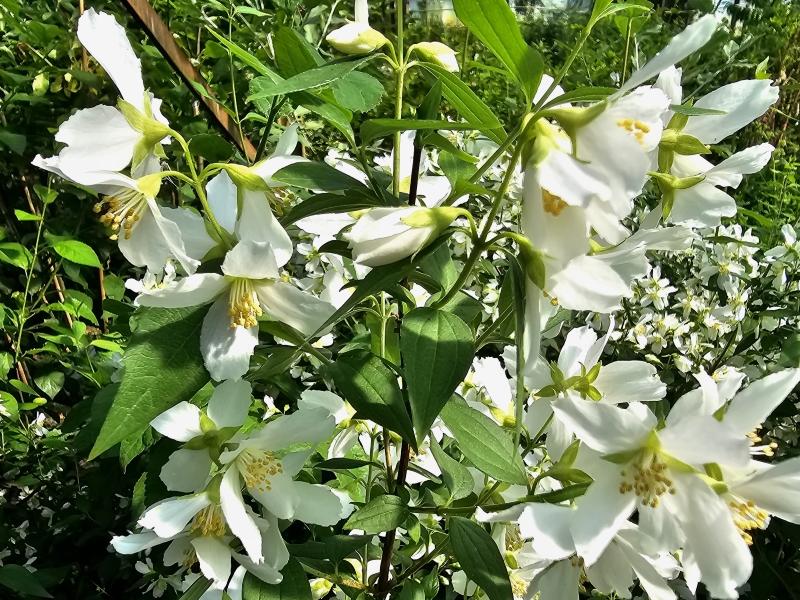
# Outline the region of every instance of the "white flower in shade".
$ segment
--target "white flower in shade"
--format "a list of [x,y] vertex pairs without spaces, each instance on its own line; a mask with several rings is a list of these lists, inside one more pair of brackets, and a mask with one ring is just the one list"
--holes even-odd
[[451,72],[459,72],[459,65],[456,56],[455,51],[447,45],[440,42],[421,42],[413,45],[412,49],[417,51],[422,58],[438,65]]
[[501,362],[495,357],[475,358],[472,367],[472,372],[468,374],[464,385],[463,396],[470,406],[491,417],[501,425],[513,427],[515,420],[515,402],[511,383]]
[[346,54],[356,55],[367,54],[379,49],[390,43],[384,35],[369,25],[369,13],[367,0],[355,0],[355,21],[347,23],[343,26],[330,32],[325,39],[333,47]]
[[151,426],[163,435],[187,445],[173,453],[161,470],[160,477],[169,491],[192,492],[199,490],[207,483],[212,465],[212,452],[218,454],[219,446],[232,436],[244,423],[250,407],[252,390],[250,383],[240,380],[228,380],[215,387],[205,412],[192,403],[180,402],[151,421]]
[[102,198],[94,205],[94,211],[99,217],[100,221],[112,231],[111,238],[117,240],[121,252],[132,265],[145,267],[153,274],[161,273],[169,260],[173,258],[179,262],[186,273],[192,274],[199,265],[199,261],[214,244],[208,239],[203,218],[192,209],[162,207],[155,200],[161,185],[158,160],[152,156],[139,166],[139,177],[133,178],[116,172],[106,171],[95,171],[82,173],[80,179],[74,179],[61,169],[59,157],[44,158],[38,154],[31,164],[52,172],[101,194]]
[[138,296],[138,303],[144,306],[179,307],[212,304],[203,322],[201,333],[201,347],[206,367],[214,380],[239,378],[247,372],[250,358],[258,341],[258,319],[263,316],[286,324],[306,335],[314,334],[335,310],[333,306],[281,279],[280,268],[290,260],[293,250],[291,240],[272,213],[266,194],[250,188],[238,189],[224,171],[208,184],[209,202],[220,224],[238,243],[226,254],[221,267],[222,273],[198,273]]
[[[552,460],[557,460],[573,440],[573,433],[563,421],[553,418],[552,402],[558,397],[574,396],[611,404],[657,401],[666,396],[666,387],[658,377],[655,367],[643,361],[616,361],[603,365],[601,361],[602,353],[613,331],[613,323],[606,335],[599,340],[595,331],[589,326],[573,329],[567,334],[556,364],[550,365],[537,355],[524,371],[525,385],[536,396],[525,413],[525,425],[532,436],[543,430],[547,432],[546,446]],[[503,356],[509,355],[513,348],[508,347]]]
[[798,243],[798,237],[794,228],[791,224],[784,224],[781,228],[783,243],[769,250],[765,254],[765,258],[771,261],[782,259],[788,255],[800,256],[800,243]]
[[95,171],[120,171],[132,162],[135,177],[137,168],[169,134],[168,123],[160,113],[160,101],[145,91],[139,59],[135,55],[124,30],[111,15],[90,8],[81,15],[78,25],[78,37],[82,44],[101,65],[118,88],[122,99],[118,108],[102,105],[78,111],[59,127],[55,140],[67,144],[57,156],[47,160],[69,178],[81,184]]
[[265,507],[270,514],[280,519],[295,519],[308,523],[323,525],[332,525],[349,515],[353,508],[345,497],[325,485],[308,483],[294,479],[302,468],[315,445],[332,434],[335,421],[327,408],[303,408],[291,414],[279,416],[262,427],[246,435],[233,437],[234,448],[221,453],[220,462],[227,466],[223,482],[236,492],[229,495],[221,495],[223,508],[241,513],[245,510],[240,489],[243,482],[249,494]]
[[350,449],[359,442],[359,433],[356,421],[352,420],[355,410],[337,394],[326,390],[306,390],[300,394],[297,405],[299,409],[323,409],[332,416],[339,431],[332,440],[327,450],[327,458],[344,457]]
[[667,539],[666,526],[680,538],[683,549],[682,560],[696,565],[700,577],[713,597],[734,598],[738,587],[746,581],[752,571],[752,558],[730,515],[726,502],[709,483],[705,473],[705,464],[716,463],[741,468],[749,463],[748,441],[730,427],[711,416],[702,415],[677,418],[669,415],[663,428],[658,428],[658,418],[642,403],[631,403],[626,410],[600,402],[589,402],[574,398],[560,398],[553,403],[555,416],[573,430],[582,444],[575,466],[591,475],[593,480],[586,493],[576,501],[576,512],[570,526],[576,549],[587,565],[593,565],[634,510],[638,509],[640,526],[644,532],[659,540]]
[[360,215],[350,231],[345,236],[352,249],[354,262],[373,267],[390,264],[416,254],[428,245],[460,215],[464,213],[464,209],[452,207],[439,207],[431,208],[410,206],[412,207],[382,207],[369,209]]

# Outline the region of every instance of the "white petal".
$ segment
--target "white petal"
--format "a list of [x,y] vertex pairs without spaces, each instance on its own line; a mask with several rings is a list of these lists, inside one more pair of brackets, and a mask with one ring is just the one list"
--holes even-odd
[[663,496],[664,502],[680,520],[686,539],[684,550],[684,560],[688,553],[697,564],[702,580],[712,598],[737,598],[737,590],[750,576],[752,569],[752,558],[748,547],[734,524],[726,503],[700,479],[692,475],[682,475],[674,478],[677,494]]
[[616,543],[612,543],[606,549],[602,556],[595,562],[586,568],[587,578],[598,592],[621,598],[630,598],[629,590],[633,584],[633,571],[626,556],[622,550]]
[[346,418],[346,412],[344,400],[335,393],[325,390],[305,390],[300,396],[297,402],[298,409],[324,409],[335,418],[337,424]]
[[237,326],[231,328],[231,321],[228,312],[228,296],[222,296],[212,305],[204,319],[201,331],[200,345],[206,368],[211,376],[216,381],[221,381],[227,379],[239,379],[247,372],[254,349],[258,342],[258,326],[248,328]]
[[602,367],[593,385],[602,393],[604,402],[620,403],[656,401],[666,396],[666,386],[659,378],[654,366],[642,361],[617,361]]
[[290,554],[282,537],[278,521],[276,517],[268,514],[263,518],[258,519],[263,541],[263,552],[266,565],[269,565],[277,571],[281,570],[288,562],[290,558]]
[[218,429],[229,427],[240,427],[246,419],[252,400],[252,387],[249,382],[241,380],[226,380],[215,388],[208,405],[207,415],[213,421]]
[[239,239],[258,242],[266,242],[271,246],[276,258],[278,267],[282,266],[290,260],[293,252],[292,243],[287,233],[279,223],[272,212],[267,195],[263,192],[247,189],[243,189],[242,194],[242,207],[240,216],[236,226],[236,234]]
[[564,152],[553,150],[548,154],[547,158],[536,167],[538,177],[541,187],[568,204],[578,207],[586,207],[593,198],[604,200],[610,199],[611,191],[603,179],[592,166],[578,160]]
[[570,529],[570,523],[576,513],[571,507],[542,503],[526,504],[517,521],[523,538],[531,540],[533,550],[542,557],[553,560],[559,560],[574,554],[575,548]]
[[143,110],[145,97],[140,62],[134,53],[123,27],[110,14],[95,12],[94,8],[90,8],[81,15],[78,23],[77,36],[81,43],[100,64],[115,84],[123,98],[140,110]]
[[591,310],[596,312],[605,313],[618,309],[622,298],[631,296],[632,292],[630,288],[613,268],[597,257],[593,256],[581,256],[570,261],[563,270],[553,275],[550,293],[562,307],[575,310]]
[[328,486],[303,482],[295,482],[293,486],[293,492],[296,498],[294,512],[294,518],[306,523],[322,525],[333,525],[338,523],[346,509],[342,499]]
[[706,172],[706,181],[721,186],[738,187],[744,174],[753,174],[763,169],[770,159],[774,148],[771,144],[766,143],[750,147],[732,155]]
[[667,424],[674,424],[687,417],[704,415],[711,416],[722,406],[725,400],[721,397],[716,383],[705,371],[701,371],[694,376],[700,384],[699,388],[690,391],[679,398],[670,410],[667,419]]
[[[569,377],[580,373],[580,367],[582,363],[585,366],[587,354],[592,346],[597,340],[597,334],[590,326],[572,329],[567,335],[561,349],[558,359],[558,366],[565,376]],[[591,368],[592,364],[586,368]]]
[[368,0],[355,0],[355,6],[354,10],[355,20],[358,23],[365,24],[369,24]]
[[484,389],[491,400],[493,405],[504,410],[509,408],[512,405],[513,399],[512,391],[505,370],[498,359],[494,357],[477,358],[473,364],[474,375],[473,380],[475,386]]
[[699,467],[707,463],[717,463],[734,466],[746,466],[750,460],[748,439],[710,416],[692,416],[681,419],[678,423],[669,425],[657,433],[665,451],[684,462]]
[[651,563],[641,555],[625,540],[619,540],[617,544],[620,550],[624,555],[628,563],[633,569],[638,579],[641,586],[647,594],[650,600],[676,600],[676,595]]
[[560,398],[552,404],[557,419],[561,420],[575,432],[576,436],[593,449],[605,454],[639,448],[656,424],[656,416],[648,412],[643,420],[642,415],[630,408],[624,409],[611,405],[571,398]]
[[671,104],[681,105],[683,96],[681,82],[682,72],[682,68],[677,68],[673,65],[661,71],[654,85],[663,91],[669,98]]
[[60,126],[54,139],[67,145],[59,154],[59,167],[70,178],[76,181],[81,181],[81,173],[89,171],[118,171],[124,169],[131,161],[135,147],[141,139],[141,134],[133,129],[122,114],[114,107],[99,105],[91,108],[79,110]]
[[138,304],[142,306],[150,306],[172,308],[195,306],[208,303],[212,301],[225,291],[229,284],[223,276],[215,273],[197,273],[172,282],[166,286],[149,291],[137,297]]
[[274,155],[278,156],[283,155],[291,155],[294,151],[299,141],[298,130],[298,123],[294,123],[284,129],[275,147]]
[[720,87],[696,101],[693,107],[725,111],[723,115],[703,115],[690,117],[682,132],[696,137],[706,144],[715,144],[742,128],[762,115],[778,100],[779,92],[778,87],[772,85],[772,80],[763,79],[759,80],[742,80]]
[[153,530],[159,537],[170,538],[181,532],[193,517],[205,507],[211,505],[207,493],[202,493],[168,499],[158,503],[147,509],[137,521],[141,527]]
[[529,585],[525,598],[537,598],[551,600],[578,600],[579,596],[578,587],[579,567],[570,560],[561,560],[539,573]]
[[718,25],[718,19],[713,15],[708,14],[702,17],[687,27],[679,34],[673,37],[667,46],[658,53],[641,68],[634,72],[631,76],[621,87],[620,92],[630,90],[656,76],[669,67],[676,64],[701,48],[710,40]]
[[111,544],[117,553],[125,555],[135,554],[142,551],[168,541],[158,536],[154,532],[147,531],[147,532],[131,534],[123,536],[114,536],[111,540]]
[[243,600],[243,581],[248,571],[244,566],[239,566],[233,573],[225,591],[230,598],[230,600]]
[[319,408],[304,408],[287,415],[282,415],[271,421],[250,437],[264,450],[279,450],[301,443],[316,444],[332,435],[335,425],[334,420],[327,409]]
[[157,431],[165,436],[180,442],[186,442],[203,434],[200,425],[200,409],[196,406],[185,401],[179,403],[162,413],[151,421],[150,425]]
[[800,523],[800,457],[795,457],[773,465],[770,465],[745,481],[731,485],[732,490],[737,496],[754,501],[758,508],[787,521],[797,524]]
[[201,261],[209,251],[218,244],[208,234],[203,216],[188,208],[175,208],[161,207],[161,213],[163,217],[175,223],[179,229],[185,254],[196,261]]
[[249,556],[256,564],[263,561],[261,533],[254,519],[248,511],[242,496],[239,474],[237,468],[228,468],[220,484],[220,505],[231,532],[240,539],[245,550]]
[[246,240],[238,242],[235,247],[226,253],[221,269],[224,274],[230,277],[236,277],[248,279],[278,278],[279,274],[277,261],[272,247],[269,243]]
[[295,503],[300,500],[295,493],[293,487],[295,484],[291,477],[284,472],[270,477],[269,482],[271,487],[247,487],[251,496],[260,503],[272,514],[279,519],[292,519],[294,515]]
[[746,434],[758,428],[796,386],[800,380],[800,369],[787,369],[766,376],[754,382],[735,396],[728,408],[724,418],[724,423],[740,434]]
[[208,201],[214,216],[218,223],[229,233],[233,234],[235,229],[237,213],[237,189],[227,172],[223,170],[206,184],[206,190]]
[[195,492],[203,488],[208,479],[212,463],[207,449],[194,450],[185,448],[181,448],[172,453],[169,459],[160,472],[160,478],[168,490],[189,493]]
[[335,311],[334,306],[311,294],[300,290],[291,284],[281,281],[263,282],[257,287],[256,292],[265,312],[266,317],[289,325],[307,336],[315,333]]
[[160,208],[153,199],[148,199],[148,210],[143,213],[140,221],[136,223],[131,232],[130,239],[122,234],[119,239],[119,247],[127,259],[133,264],[146,267],[153,272],[160,272],[169,258],[175,258],[187,273],[194,273],[200,263],[186,253],[182,236],[177,223],[163,216]]
[[212,580],[212,586],[218,589],[223,589],[230,576],[231,568],[231,550],[229,546],[217,538],[209,537],[199,537],[194,539],[191,543],[195,550],[201,571],[206,578]]
[[737,210],[735,200],[728,194],[709,183],[701,182],[689,188],[675,190],[675,200],[669,218],[670,222],[698,228],[719,226],[722,218],[735,216]]

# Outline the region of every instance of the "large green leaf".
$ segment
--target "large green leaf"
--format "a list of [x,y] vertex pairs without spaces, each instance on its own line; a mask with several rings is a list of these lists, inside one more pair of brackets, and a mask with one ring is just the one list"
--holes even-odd
[[77,264],[93,267],[100,267],[101,264],[97,255],[91,247],[84,243],[77,240],[58,240],[53,243],[53,249],[59,256]]
[[398,433],[416,449],[416,444],[412,424],[404,402],[402,392],[397,382],[397,375],[382,359],[368,351],[358,350],[339,354],[336,361],[324,367],[324,372],[332,378],[345,399],[357,410],[357,417],[371,420],[380,425]]
[[331,88],[336,102],[349,110],[363,112],[371,110],[379,104],[385,92],[383,84],[376,78],[360,71],[352,71],[332,84]]
[[250,101],[298,92],[318,88],[329,85],[345,76],[352,71],[373,58],[373,56],[369,56],[360,59],[323,65],[297,74],[281,81],[271,81],[266,78],[257,78],[250,87],[251,93],[246,101]]
[[359,181],[325,163],[304,161],[291,164],[279,169],[272,177],[276,180],[291,186],[307,189],[317,189],[327,191],[338,191],[352,189],[366,189]]
[[418,440],[424,438],[436,418],[468,371],[474,355],[474,338],[471,330],[459,317],[452,313],[431,308],[416,308],[403,317],[400,334],[400,346],[404,372],[412,413],[412,420]]
[[283,578],[280,584],[268,584],[249,573],[245,576],[242,586],[242,600],[311,600],[312,596],[309,581],[301,565],[295,559],[290,559],[281,571]]
[[442,93],[448,101],[466,121],[474,125],[476,129],[486,132],[488,136],[498,143],[504,139],[505,135],[502,125],[492,109],[485,104],[473,90],[456,75],[437,65],[430,63],[420,63],[421,66],[430,71],[441,85]]
[[380,118],[378,119],[370,119],[363,122],[360,129],[362,143],[367,144],[379,138],[394,134],[399,131],[416,130],[469,130],[479,128],[471,123],[460,123],[441,120],[387,119],[389,118]]
[[469,29],[480,40],[492,51],[521,85],[528,100],[532,99],[536,91],[544,69],[543,61],[539,53],[525,43],[515,15],[506,0],[454,0],[453,4],[457,16]]
[[468,578],[476,583],[486,594],[489,600],[512,600],[513,596],[508,574],[505,563],[496,544],[490,535],[479,525],[470,520],[463,517],[453,516],[449,520],[450,545],[455,556]]
[[14,592],[27,596],[31,596],[43,598],[50,598],[54,597],[39,583],[39,578],[24,567],[16,564],[7,564],[0,567],[0,586],[4,586]]
[[110,409],[88,458],[94,458],[129,436],[144,429],[152,419],[181,401],[188,401],[210,378],[204,367],[200,347],[200,330],[207,307],[183,309],[170,309],[152,308],[140,309],[135,315],[132,337],[122,360],[124,368],[123,377]]
[[442,418],[458,443],[461,451],[479,470],[499,481],[523,485],[528,483],[523,463],[518,450],[515,446],[510,435],[494,422],[491,418],[472,408],[462,398],[454,397],[441,412]]
[[315,68],[324,64],[324,60],[317,51],[300,33],[289,27],[280,26],[273,39],[273,45],[276,65],[284,77],[290,77]]
[[404,501],[396,495],[383,495],[374,499],[353,513],[343,527],[348,530],[357,529],[362,530],[368,534],[376,534],[394,529],[403,524],[410,514]]
[[457,500],[468,496],[473,490],[475,483],[471,473],[468,468],[453,458],[444,451],[434,437],[430,436],[430,448],[433,456],[442,473],[442,479],[449,490],[452,500]]

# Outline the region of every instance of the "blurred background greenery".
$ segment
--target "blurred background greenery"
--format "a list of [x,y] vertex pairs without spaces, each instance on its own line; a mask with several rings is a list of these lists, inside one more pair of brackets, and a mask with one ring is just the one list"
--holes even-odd
[[[37,152],[49,157],[55,150],[53,135],[58,125],[76,109],[115,101],[116,89],[78,44],[74,29],[82,7],[77,0],[0,0],[0,332],[0,598],[50,595],[63,599],[137,598],[142,577],[159,584],[149,565],[109,553],[109,534],[123,532],[139,504],[158,495],[157,460],[143,460],[139,453],[150,443],[143,438],[89,464],[84,460],[103,416],[103,398],[94,398],[96,391],[113,380],[118,355],[128,330],[129,303],[124,302],[124,280],[131,272],[90,212],[91,194],[53,179],[29,165]],[[777,235],[774,223],[796,223],[800,214],[800,137],[797,126],[800,109],[800,0],[717,0],[663,0],[647,17],[619,15],[599,26],[564,82],[564,88],[615,85],[700,13],[718,11],[729,24],[699,53],[684,63],[684,93],[704,92],[739,78],[769,77],[782,87],[780,101],[757,124],[730,138],[719,150],[722,155],[767,140],[778,148],[767,168],[746,180],[738,194],[740,223]],[[214,29],[269,64],[271,36],[281,26],[293,27],[324,53],[328,51],[319,40],[353,10],[351,1],[243,0],[242,5],[214,0],[152,0],[152,4],[237,127],[262,151],[271,145],[263,114],[245,101],[252,72],[242,67],[208,31]],[[175,72],[120,0],[96,0],[91,6],[113,13],[125,25],[144,66],[145,83],[164,103],[166,117],[190,140],[194,150],[207,160],[246,159],[236,154],[228,138],[213,125],[198,96]],[[407,34],[411,40],[441,40],[458,50],[463,77],[508,124],[519,118],[526,108],[479,43],[468,37],[445,0],[418,0],[408,5]],[[756,569],[750,584],[749,598],[800,598],[800,527],[781,522],[773,524],[754,546]],[[585,21],[590,4],[579,0],[550,4],[521,0],[513,2],[529,42],[539,48],[552,71],[561,65]],[[277,115],[302,121],[307,153],[322,156],[339,135],[312,113],[284,105]],[[98,258],[76,263],[51,250],[61,240],[79,240],[91,246]],[[372,0],[372,26],[387,32],[394,30],[392,1]],[[406,102],[417,106],[427,83],[413,78]],[[174,199],[192,197],[189,192],[175,186],[167,191]],[[372,112],[387,115],[391,95]],[[19,570],[26,563],[37,569],[35,578]]]

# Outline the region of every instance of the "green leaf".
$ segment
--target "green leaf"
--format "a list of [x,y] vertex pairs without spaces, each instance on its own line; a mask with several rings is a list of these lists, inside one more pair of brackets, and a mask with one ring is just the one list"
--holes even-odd
[[271,81],[266,78],[258,78],[253,81],[250,88],[251,94],[246,100],[250,102],[255,100],[323,87],[329,85],[343,77],[366,62],[373,59],[374,55],[354,60],[323,65],[297,74],[279,82]]
[[311,600],[312,596],[309,581],[300,563],[291,558],[281,571],[283,578],[280,584],[268,584],[249,573],[245,576],[242,587],[242,600]]
[[188,401],[210,378],[204,367],[200,347],[200,330],[207,307],[184,309],[140,309],[134,316],[133,331],[127,350],[123,356],[124,374],[110,410],[89,456],[91,460],[127,437],[146,428],[151,420],[169,408],[182,401]]
[[101,264],[97,255],[93,249],[85,243],[75,240],[59,240],[53,242],[53,250],[61,257],[77,264],[93,267],[100,267]]
[[39,388],[48,398],[53,399],[63,387],[65,379],[64,373],[60,371],[52,371],[35,378],[34,381]]
[[353,189],[359,189],[364,190],[365,188],[359,181],[325,163],[313,162],[298,162],[286,166],[278,170],[272,177],[277,180],[288,185],[305,189],[316,189],[328,191],[337,191]]
[[189,141],[189,147],[193,154],[201,156],[209,162],[221,162],[227,160],[232,155],[234,150],[232,145],[220,135],[213,133],[201,133],[191,137]]
[[221,44],[246,65],[264,76],[275,72],[256,57],[233,42],[227,39],[210,28],[206,30],[211,33],[217,40]]
[[353,536],[351,535],[334,535],[319,541],[309,541],[298,544],[287,544],[289,550],[292,556],[322,560],[329,560],[334,563],[338,563],[352,554],[357,550],[363,550],[365,545],[369,543],[372,539],[372,535]]
[[444,451],[432,435],[430,438],[430,446],[431,452],[437,464],[440,468],[442,472],[442,479],[451,494],[451,500],[458,500],[467,496],[473,491],[474,485],[474,480],[471,473],[467,468]]
[[290,77],[315,68],[324,64],[324,60],[317,51],[300,33],[289,27],[280,26],[274,36],[273,41],[275,56],[275,61],[279,70],[284,77]]
[[489,137],[499,143],[504,139],[505,135],[502,125],[492,109],[483,102],[473,90],[456,75],[437,65],[423,62],[419,65],[430,71],[441,85],[443,95],[447,100],[463,118],[477,129],[486,132]]
[[33,259],[32,254],[22,245],[16,242],[2,242],[0,245],[0,261],[4,262],[25,270],[29,267]]
[[726,111],[721,110],[696,107],[689,105],[677,105],[673,104],[668,108],[675,113],[688,116],[726,115]]
[[383,495],[372,500],[352,514],[344,526],[345,529],[359,529],[368,534],[376,534],[394,529],[402,525],[410,514],[404,501],[396,495]]
[[400,346],[415,432],[418,440],[424,438],[436,418],[468,371],[474,355],[474,338],[471,330],[459,317],[452,313],[431,308],[416,308],[403,317],[400,334]]
[[42,216],[35,214],[31,213],[20,209],[15,209],[14,212],[16,219],[21,222],[28,221],[40,221]]
[[384,467],[380,464],[370,460],[342,457],[336,457],[322,461],[313,465],[313,468],[320,470],[341,471],[345,471],[359,468],[370,465],[380,467]]
[[543,60],[539,53],[525,43],[515,15],[505,0],[454,0],[453,5],[457,16],[469,29],[480,40],[492,51],[521,85],[528,101],[532,99],[536,91],[544,69]]
[[390,119],[386,118],[379,119],[371,119],[364,121],[360,129],[360,133],[363,144],[368,144],[376,139],[394,134],[399,131],[416,130],[471,130],[476,128],[472,123],[461,123],[439,120]]
[[357,410],[357,417],[371,420],[399,434],[416,449],[416,442],[412,426],[395,373],[381,358],[365,350],[358,350],[340,354],[336,361],[324,367],[324,372],[331,377],[344,397]]
[[368,74],[358,71],[353,71],[333,83],[331,87],[334,97],[339,104],[345,108],[352,111],[366,112],[378,106],[385,92],[383,85],[379,80]]
[[37,575],[31,572],[23,566],[15,564],[6,564],[0,567],[0,584],[17,593],[32,596],[43,598],[52,598],[52,595],[39,583]]
[[27,139],[25,135],[14,133],[5,129],[0,129],[0,145],[6,146],[8,149],[21,156],[24,152],[27,145]]
[[288,213],[280,219],[281,224],[285,227],[306,217],[314,215],[349,212],[383,205],[382,201],[366,190],[349,189],[346,194],[323,193],[312,196],[291,208]]
[[479,470],[499,481],[523,485],[527,484],[525,469],[518,450],[514,445],[511,436],[489,417],[468,406],[464,400],[455,396],[445,406],[440,415],[458,443],[461,451]]
[[425,589],[421,583],[412,579],[408,579],[403,584],[402,588],[396,598],[396,600],[426,600]]
[[513,596],[508,574],[505,563],[496,544],[492,538],[481,526],[466,518],[453,515],[449,520],[450,545],[455,556],[468,578],[476,583],[485,593],[490,600],[512,600]]

